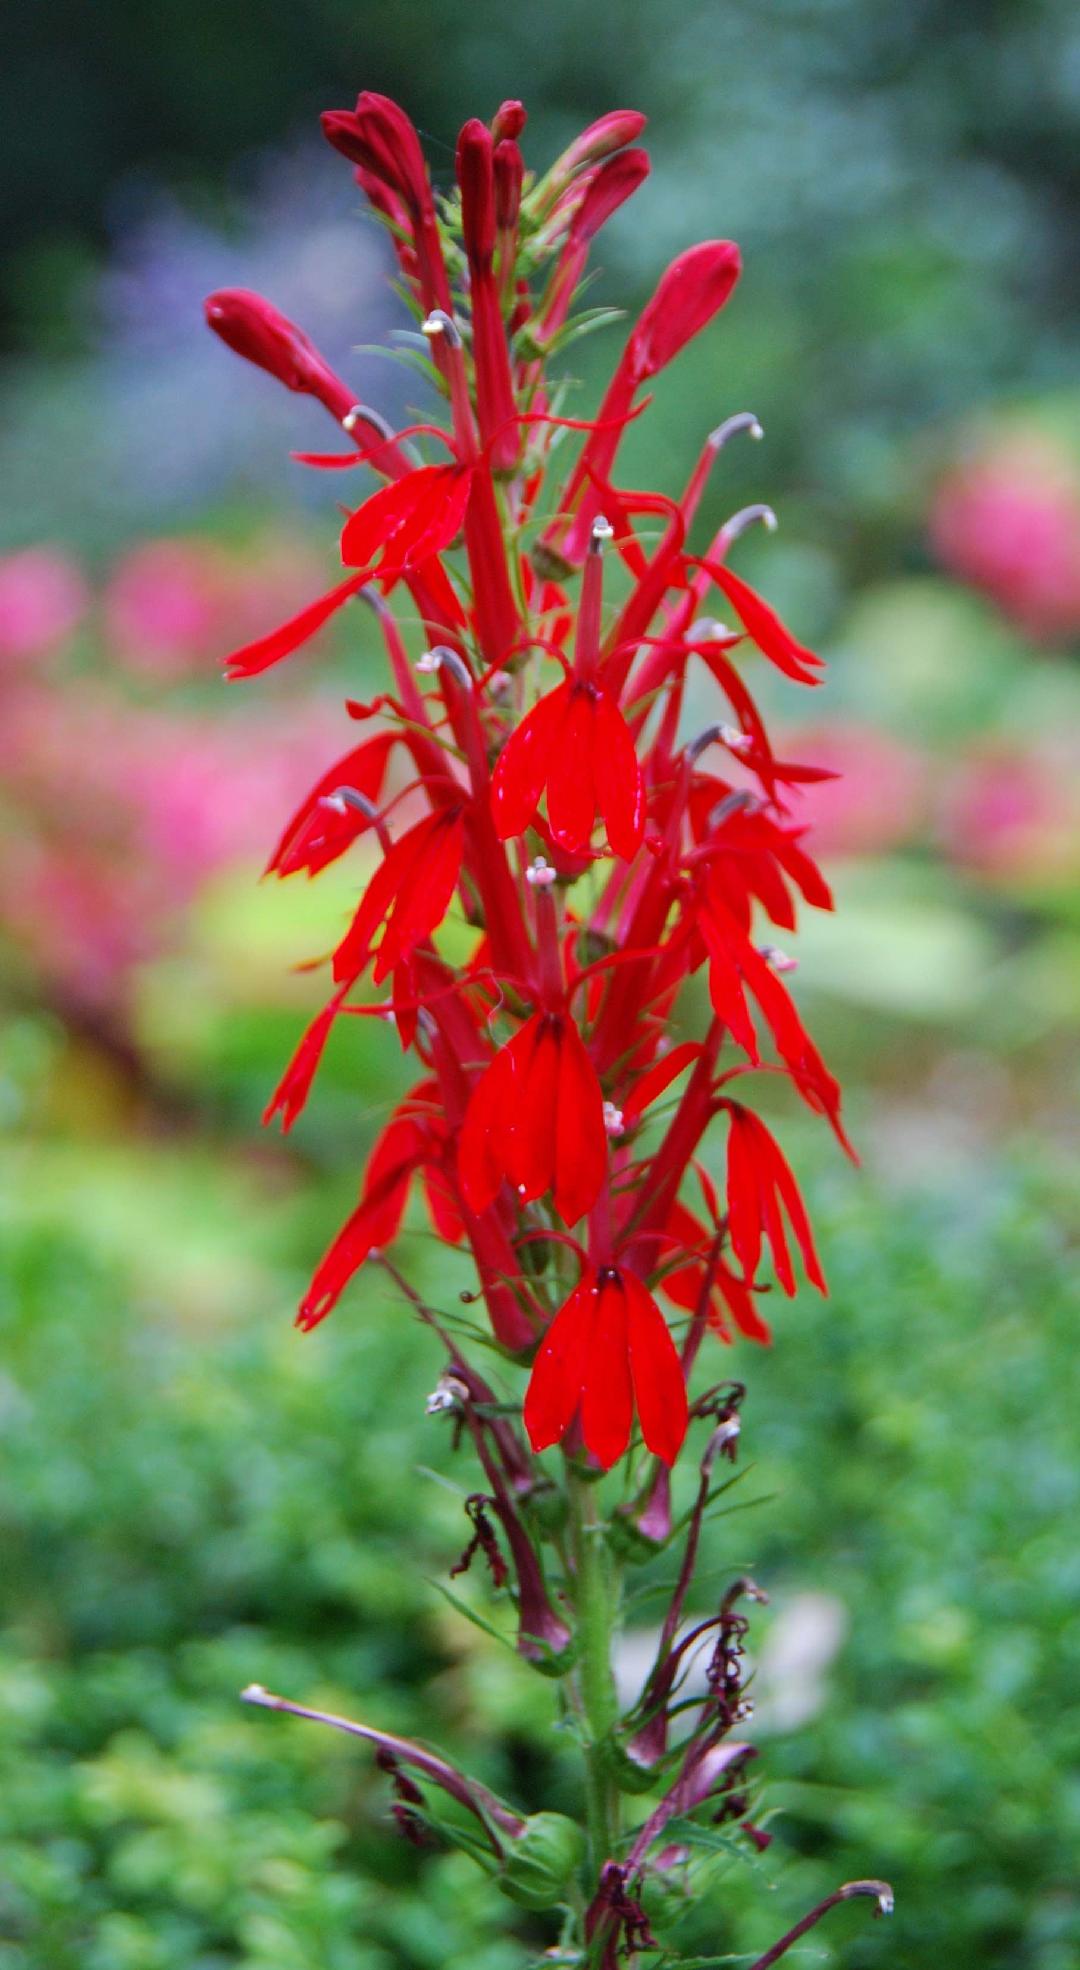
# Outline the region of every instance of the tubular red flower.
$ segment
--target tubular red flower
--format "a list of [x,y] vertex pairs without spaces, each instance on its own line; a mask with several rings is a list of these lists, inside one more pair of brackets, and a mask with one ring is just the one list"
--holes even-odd
[[728,300],[742,267],[738,248],[730,241],[710,241],[689,249],[669,266],[631,334],[598,413],[595,432],[587,441],[560,500],[561,518],[546,531],[540,544],[542,565],[575,567],[585,558],[593,519],[601,509],[602,496],[596,487],[611,475],[624,422],[639,388],[663,369],[708,323]]
[[579,1414],[584,1444],[605,1469],[615,1463],[628,1447],[636,1408],[646,1446],[669,1467],[678,1455],[687,1427],[686,1393],[678,1354],[663,1316],[641,1279],[627,1267],[588,1268],[552,1323],[538,1351],[525,1400],[524,1419],[533,1450],[540,1451],[559,1441]]
[[494,469],[512,471],[520,448],[510,359],[493,265],[496,242],[496,205],[492,134],[477,118],[464,125],[457,144],[456,167],[462,202],[462,226],[469,267],[478,417],[482,441],[487,448]]
[[778,1280],[787,1294],[794,1295],[795,1282],[781,1208],[786,1215],[802,1255],[808,1278],[823,1295],[827,1291],[808,1218],[795,1178],[774,1137],[760,1118],[740,1104],[725,1103],[730,1119],[727,1189],[728,1212],[732,1242],[747,1281],[753,1280],[760,1259],[763,1236],[769,1243]]
[[596,162],[636,140],[646,127],[647,119],[640,111],[618,110],[604,114],[580,133],[554,163],[548,175],[551,182],[559,184],[584,165]]
[[454,803],[422,819],[393,845],[370,881],[348,932],[333,954],[334,979],[353,981],[361,975],[372,955],[373,938],[382,930],[373,968],[373,982],[378,984],[428,938],[446,914],[459,878],[464,842],[464,809]]
[[402,109],[389,98],[370,91],[360,93],[354,111],[327,111],[320,120],[328,142],[362,171],[373,190],[381,188],[400,201],[408,214],[418,287],[425,313],[436,307],[451,312],[452,302],[426,163],[415,127]]
[[645,820],[645,791],[642,773],[625,720],[604,689],[588,681],[568,680],[540,700],[512,734],[497,761],[492,780],[492,810],[501,840],[523,833],[533,819],[546,787],[548,824],[555,843],[571,853],[587,850],[597,814],[603,819],[612,850],[630,860],[641,844]]
[[482,1211],[493,1202],[506,1178],[523,1204],[551,1191],[560,1217],[573,1226],[595,1203],[607,1169],[607,1142],[600,1085],[576,1026],[567,1013],[537,1012],[497,1054],[472,1092],[459,1139],[458,1164],[463,1192],[473,1211]]
[[[434,1091],[431,1083],[421,1083],[395,1112],[371,1154],[359,1203],[320,1261],[299,1310],[296,1324],[307,1332],[330,1314],[348,1283],[372,1253],[392,1244],[401,1226],[413,1175],[423,1167],[434,1168],[438,1185],[446,1150],[446,1128],[425,1111]],[[460,1231],[460,1219],[444,1210],[444,1192],[436,1188],[438,1225],[443,1238]]]
[[522,102],[517,99],[508,99],[501,104],[492,122],[492,133],[496,142],[505,139],[518,139],[524,131],[527,121],[527,113]]
[[399,739],[394,730],[381,733],[350,751],[323,775],[293,815],[279,839],[265,871],[283,878],[303,869],[311,877],[338,859],[373,822],[358,802],[342,798],[342,789],[369,802],[378,801],[391,752]]

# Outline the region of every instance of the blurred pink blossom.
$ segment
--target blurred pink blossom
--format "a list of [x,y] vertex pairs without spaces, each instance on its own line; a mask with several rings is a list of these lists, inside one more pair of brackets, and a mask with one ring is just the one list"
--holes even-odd
[[947,781],[939,827],[943,848],[951,860],[981,875],[1007,880],[1022,878],[1055,882],[1080,876],[1080,763],[1050,751],[1024,751],[1002,745],[983,751],[956,765]]
[[299,608],[326,583],[322,561],[303,547],[274,535],[247,546],[242,555],[231,555],[214,543],[194,538],[157,539],[135,547],[118,563],[107,585],[104,598],[105,633],[112,652],[126,668],[167,683],[202,674],[212,677],[222,653],[259,635],[269,625]]
[[0,559],[0,662],[20,663],[49,653],[67,640],[85,614],[89,600],[87,587],[78,565],[60,549],[42,545],[25,549]]
[[811,827],[814,855],[872,855],[886,851],[911,838],[918,831],[926,810],[927,763],[917,751],[885,735],[869,724],[831,722],[826,728],[803,727],[783,735],[782,752],[787,759],[811,758],[840,777],[807,786],[794,812]]
[[1002,610],[1034,637],[1051,642],[1080,635],[1080,475],[1068,453],[1033,433],[1001,439],[950,472],[938,489],[929,515],[930,535],[935,552],[946,567],[964,581],[988,594]]
[[253,876],[261,870],[277,836],[281,811],[297,804],[324,768],[328,748],[346,749],[350,734],[345,715],[331,705],[316,706],[304,717],[272,711],[230,724],[204,715],[133,704],[99,680],[69,679],[61,689],[35,678],[8,687],[0,729],[0,820],[8,846],[0,865],[0,930],[62,1003],[123,1016],[134,967],[168,948],[182,932],[184,914],[209,877],[233,864],[247,865]]
[[216,546],[193,540],[155,540],[132,549],[115,569],[104,594],[105,632],[115,653],[125,665],[168,679],[179,678],[208,664],[227,637],[229,595],[227,563]]

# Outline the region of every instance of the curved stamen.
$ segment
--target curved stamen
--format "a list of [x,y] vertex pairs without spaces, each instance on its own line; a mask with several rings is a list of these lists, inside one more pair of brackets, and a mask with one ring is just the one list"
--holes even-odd
[[761,523],[768,532],[776,532],[779,523],[773,510],[766,505],[758,503],[742,508],[726,522],[721,530],[719,538],[725,546],[738,539],[752,524]]
[[320,799],[319,806],[342,815],[350,808],[364,815],[376,831],[384,852],[389,852],[391,841],[385,822],[377,806],[366,796],[351,786],[344,784]]
[[421,325],[421,333],[430,340],[445,335],[447,347],[459,351],[463,345],[461,333],[452,317],[445,310],[437,308],[431,311]]
[[431,674],[445,668],[449,671],[464,691],[472,692],[473,679],[466,663],[459,653],[444,644],[433,647],[417,660],[416,668],[423,673]]
[[395,435],[392,425],[381,413],[370,407],[361,403],[356,403],[341,420],[342,427],[351,434],[359,423],[374,429],[383,439],[392,440]]
[[724,742],[724,733],[726,728],[718,723],[707,728],[696,737],[687,747],[687,756],[694,763],[713,743]]
[[707,442],[715,452],[719,452],[732,437],[744,431],[756,442],[764,438],[764,430],[754,413],[745,412],[733,415],[725,420],[709,434]]

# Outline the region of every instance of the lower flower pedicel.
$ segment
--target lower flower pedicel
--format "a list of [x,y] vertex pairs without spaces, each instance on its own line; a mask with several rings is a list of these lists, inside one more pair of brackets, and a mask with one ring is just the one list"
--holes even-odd
[[[465,125],[456,150],[456,188],[434,192],[417,133],[402,108],[369,91],[322,125],[390,233],[402,286],[423,333],[443,415],[393,432],[271,303],[240,289],[210,296],[206,319],[231,349],[333,417],[343,449],[297,456],[351,488],[353,468],[382,481],[355,501],[340,536],[346,579],[225,663],[234,682],[290,659],[356,596],[371,603],[390,666],[389,689],[370,706],[346,700],[348,717],[379,724],[330,766],[283,830],[269,872],[313,876],[362,845],[375,864],[330,961],[331,985],[266,1112],[290,1128],[305,1109],[331,1029],[358,1017],[391,1029],[421,1071],[372,1150],[356,1207],[317,1267],[297,1322],[315,1328],[374,1262],[446,1356],[430,1408],[478,1458],[482,1488],[467,1487],[467,1544],[451,1573],[482,1565],[496,1600],[514,1610],[520,1659],[552,1680],[556,1708],[582,1753],[583,1824],[548,1810],[525,1815],[426,1747],[250,1686],[246,1700],[351,1733],[374,1747],[406,1838],[459,1845],[502,1887],[539,1951],[558,1937],[560,1962],[603,1967],[662,1948],[664,1967],[679,1963],[675,1882],[691,1897],[711,1858],[685,1831],[703,1814],[756,1855],[767,1849],[752,1772],[743,1645],[759,1587],[742,1577],[688,1618],[702,1528],[739,1448],[744,1382],[693,1389],[712,1342],[770,1341],[763,1302],[795,1290],[794,1249],[819,1292],[826,1283],[795,1174],[756,1102],[766,1088],[822,1116],[845,1148],[838,1089],[796,1010],[785,946],[801,907],[831,910],[832,895],[806,848],[797,801],[822,770],[777,758],[752,691],[761,661],[795,688],[817,685],[822,666],[727,562],[749,524],[776,525],[763,505],[737,512],[699,553],[689,544],[701,497],[728,441],[762,435],[755,416],[737,412],[708,435],[680,501],[617,482],[623,433],[648,405],[641,392],[731,300],[741,265],[731,241],[706,241],[676,258],[630,332],[595,419],[564,417],[549,369],[564,342],[595,325],[574,310],[592,239],[648,175],[637,112],[602,116],[542,175],[526,167],[520,102]],[[417,1177],[438,1239],[471,1257],[499,1368],[478,1373],[476,1327],[426,1301],[391,1258]],[[624,1710],[611,1672],[624,1569],[671,1547],[677,1574],[643,1690]],[[855,1881],[817,1905],[757,1961],[765,1970],[841,1900],[869,1893],[890,1909],[887,1884]],[[691,1425],[708,1428],[690,1512],[673,1501],[673,1471]],[[696,738],[683,730],[687,681],[712,694],[715,721]],[[685,1674],[699,1648],[711,1648],[703,1693],[685,1696]],[[714,593],[733,628],[708,615]]]

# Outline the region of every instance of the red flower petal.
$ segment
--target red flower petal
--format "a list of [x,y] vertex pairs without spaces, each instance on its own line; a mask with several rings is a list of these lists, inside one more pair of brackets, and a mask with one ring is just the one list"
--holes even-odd
[[701,1043],[689,1041],[680,1044],[661,1057],[643,1074],[622,1106],[624,1121],[635,1119],[649,1107],[702,1051]]
[[620,1275],[612,1269],[598,1276],[590,1290],[596,1296],[587,1352],[581,1410],[582,1430],[587,1447],[606,1470],[623,1455],[629,1443],[633,1420],[633,1396],[629,1359],[627,1300]]
[[458,1171],[466,1201],[473,1212],[480,1213],[490,1205],[500,1189],[506,1174],[504,1133],[508,1119],[513,1115],[516,1097],[514,1065],[508,1047],[502,1047],[497,1053],[472,1090],[458,1141]]
[[822,667],[823,660],[795,639],[772,610],[756,592],[724,565],[710,559],[706,564],[710,576],[732,604],[749,634],[762,652],[784,674],[798,682],[814,686],[822,680],[813,673]]
[[464,841],[464,821],[462,811],[450,808],[436,814],[422,844],[414,843],[413,855],[403,877],[383,935],[373,970],[373,981],[376,985],[442,922],[452,899],[460,872]]
[[687,1397],[681,1362],[669,1329],[651,1294],[636,1275],[625,1270],[621,1276],[627,1302],[630,1369],[638,1414],[646,1446],[669,1467],[674,1464],[685,1437],[688,1421]]
[[495,765],[491,786],[492,808],[497,833],[502,840],[523,833],[532,820],[547,778],[552,756],[569,703],[570,686],[565,682],[539,701],[510,736]]
[[550,1015],[537,1012],[522,1028],[506,1048],[513,1065],[514,1079],[511,1102],[503,1125],[507,1174],[522,1203],[537,1198],[551,1189],[556,1166],[556,1107],[560,1053],[557,1021]]
[[250,678],[264,671],[291,654],[314,635],[332,614],[360,590],[370,578],[366,573],[350,577],[329,593],[308,606],[280,627],[234,652],[225,661],[225,673],[228,681]]
[[389,1245],[396,1236],[406,1207],[410,1179],[423,1154],[423,1136],[413,1119],[397,1115],[383,1133],[371,1157],[360,1204],[345,1223],[320,1262],[297,1316],[297,1324],[307,1332],[325,1318],[336,1304],[344,1288],[373,1250]]
[[414,565],[444,549],[461,529],[468,497],[471,473],[458,465],[432,465],[419,467],[404,477],[378,489],[347,520],[341,539],[342,561],[348,566],[371,568],[382,549],[395,570]]
[[347,986],[336,993],[307,1028],[276,1090],[262,1116],[263,1125],[269,1124],[276,1113],[281,1112],[283,1133],[287,1133],[305,1106],[331,1029],[347,990]]
[[523,1419],[532,1448],[538,1452],[558,1442],[572,1423],[580,1402],[589,1338],[595,1311],[595,1275],[587,1272],[555,1317],[537,1353],[524,1402]]
[[593,710],[594,723],[592,763],[599,807],[605,823],[610,845],[624,859],[631,859],[641,845],[645,819],[645,795],[644,780],[630,732],[618,708],[603,691],[595,699]]
[[379,984],[388,972],[406,959],[410,951],[436,928],[447,911],[460,871],[464,832],[462,811],[448,807],[424,818],[394,844],[370,880],[350,929],[333,955],[333,974],[337,981],[357,979],[370,958],[372,941],[381,923],[386,926],[373,971],[374,982]]
[[556,1116],[553,1190],[557,1211],[567,1225],[574,1225],[594,1205],[606,1175],[608,1158],[602,1095],[597,1075],[576,1026],[567,1016],[561,1024],[555,1106]]
[[577,852],[587,848],[593,828],[596,806],[593,763],[596,751],[592,702],[585,693],[571,685],[569,704],[550,763],[547,784],[547,812],[549,825],[555,842],[566,851]]

